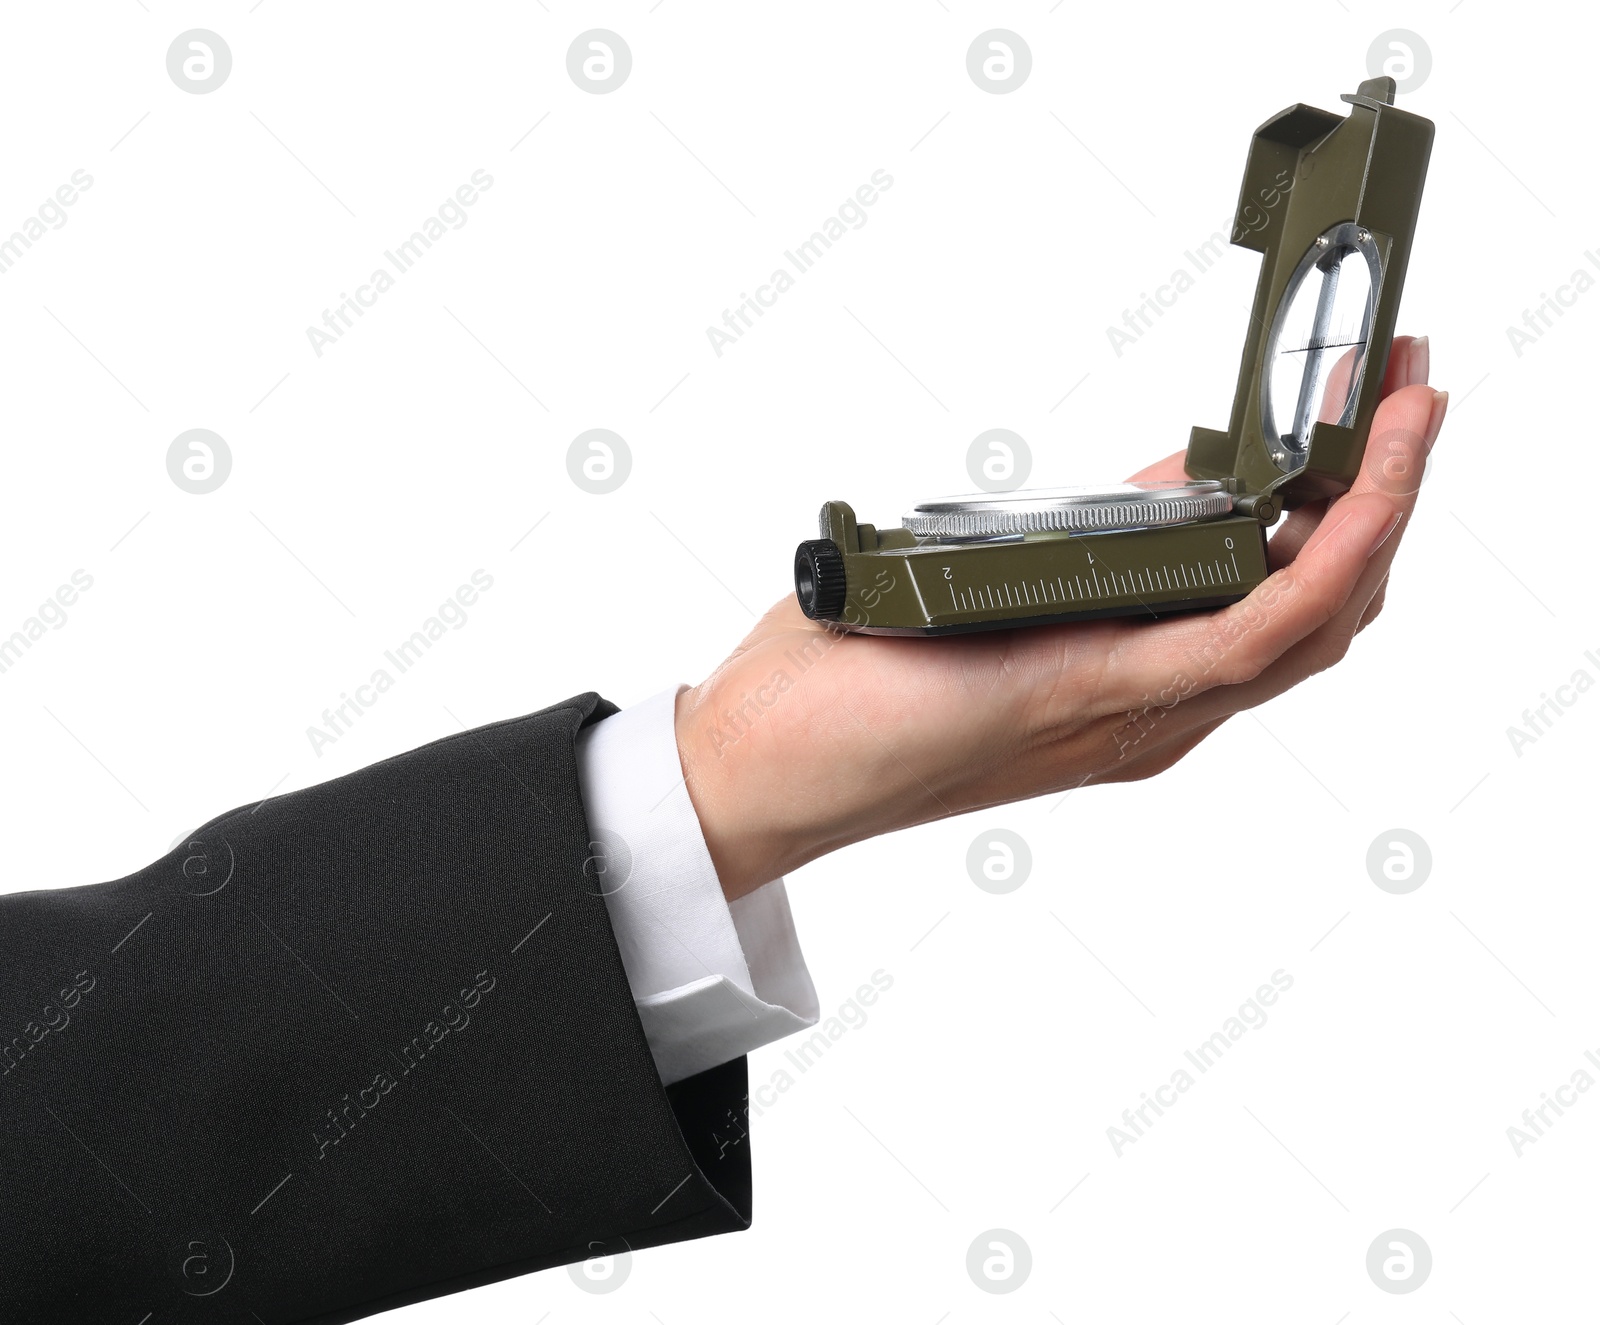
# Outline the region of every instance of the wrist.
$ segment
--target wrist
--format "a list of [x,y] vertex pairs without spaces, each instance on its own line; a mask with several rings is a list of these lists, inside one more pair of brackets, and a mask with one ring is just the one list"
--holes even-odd
[[731,903],[821,853],[800,846],[810,835],[796,810],[797,801],[770,777],[771,733],[750,724],[735,724],[719,703],[713,681],[679,692],[676,700],[675,733],[684,782],[725,896]]

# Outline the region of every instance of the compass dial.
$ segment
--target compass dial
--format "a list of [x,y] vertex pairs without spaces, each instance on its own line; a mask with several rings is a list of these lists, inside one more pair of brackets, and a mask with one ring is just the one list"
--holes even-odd
[[904,529],[919,537],[942,539],[989,538],[1048,532],[1081,533],[1165,527],[1229,514],[1233,498],[1221,480],[1190,480],[1028,490],[1007,494],[974,494],[942,498],[920,504],[903,518]]

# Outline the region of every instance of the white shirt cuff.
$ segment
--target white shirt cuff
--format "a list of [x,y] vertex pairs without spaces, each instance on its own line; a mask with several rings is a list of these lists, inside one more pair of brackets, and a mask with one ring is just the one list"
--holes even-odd
[[677,749],[674,720],[677,686],[585,729],[576,740],[578,772],[596,860],[595,885],[603,892],[638,1013],[664,1085],[681,1080],[818,1022],[818,1000],[799,945],[782,878],[730,904],[725,899],[685,785]]

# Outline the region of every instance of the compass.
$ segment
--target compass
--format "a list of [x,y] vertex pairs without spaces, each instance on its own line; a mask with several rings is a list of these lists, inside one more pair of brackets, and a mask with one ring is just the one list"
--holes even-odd
[[1344,493],[1357,476],[1384,375],[1433,140],[1432,122],[1394,107],[1395,80],[1384,76],[1362,82],[1343,116],[1304,105],[1290,106],[1256,130],[1247,162],[1231,242],[1260,254],[1260,270],[1228,430],[1192,429],[1181,481],[1062,487],[940,497],[914,506],[894,529],[859,522],[848,504],[832,500],[822,507],[817,538],[799,544],[795,560],[796,597],[807,617],[861,633],[937,635],[1116,616],[1157,617],[1240,601],[1268,575],[1266,531],[1287,508]]

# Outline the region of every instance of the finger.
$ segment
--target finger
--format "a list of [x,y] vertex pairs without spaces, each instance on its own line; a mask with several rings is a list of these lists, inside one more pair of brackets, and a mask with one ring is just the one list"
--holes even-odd
[[[1198,742],[1195,732],[1209,732],[1228,717],[1260,706],[1341,661],[1364,622],[1375,613],[1374,600],[1363,603],[1358,592],[1353,594],[1347,607],[1355,611],[1357,624],[1351,627],[1340,613],[1324,627],[1306,636],[1250,681],[1214,688],[1175,706],[1156,727],[1165,742],[1181,745],[1189,741]],[[1127,736],[1119,745],[1116,732],[1108,732],[1106,739],[1117,751],[1125,747]],[[1138,773],[1126,777],[1108,776],[1106,780],[1125,780],[1148,774]],[[1147,727],[1152,725],[1149,714],[1141,719]],[[1386,580],[1380,584],[1380,596]],[[1161,771],[1152,765],[1151,772]]]
[[1293,561],[1324,517],[1328,507],[1327,501],[1316,501],[1297,508],[1287,516],[1283,524],[1270,538],[1268,548],[1268,562],[1270,569],[1277,570]]
[[[1417,473],[1440,432],[1448,400],[1447,394],[1418,386],[1404,389],[1383,402],[1374,430],[1379,447],[1369,446],[1369,458],[1349,495],[1332,504],[1323,528],[1331,526],[1350,502],[1360,503],[1365,509],[1389,510],[1374,536],[1377,540],[1344,602],[1317,625],[1250,674],[1247,660],[1230,673],[1228,667],[1218,668],[1219,674],[1241,676],[1213,695],[1195,689],[1196,703],[1182,715],[1183,727],[1265,702],[1344,658],[1356,634],[1382,610],[1391,565],[1417,496],[1406,476]],[[1301,556],[1310,557],[1324,531],[1320,527]],[[1300,560],[1274,575],[1293,573]]]
[[[1387,575],[1380,581],[1377,593],[1366,604],[1353,631],[1336,631],[1333,623],[1297,644],[1252,682],[1215,688],[1164,708],[1152,705],[1103,721],[1102,740],[1115,753],[1116,765],[1091,781],[1131,781],[1153,776],[1171,766],[1231,716],[1258,707],[1341,660],[1353,637],[1381,612],[1388,581]],[[1359,603],[1360,593],[1353,593],[1345,610]]]
[[[1430,363],[1429,341],[1427,337],[1415,338],[1404,336],[1393,339],[1381,395],[1385,399],[1408,386],[1423,384],[1427,381]],[[1327,502],[1314,502],[1298,508],[1291,513],[1273,537],[1269,546],[1269,567],[1277,569],[1293,560],[1327,510]],[[1369,431],[1369,451],[1372,437],[1377,434],[1379,417],[1375,416],[1373,429]]]
[[1423,386],[1412,386],[1394,394],[1380,406],[1361,471],[1348,494],[1329,505],[1330,516],[1348,501],[1380,497],[1389,502],[1393,515],[1386,535],[1374,548],[1363,577],[1351,594],[1357,609],[1349,620],[1336,623],[1353,638],[1361,618],[1387,576],[1414,510],[1427,455],[1439,436],[1448,402],[1448,394]]
[[1378,411],[1363,468],[1349,494],[1330,504],[1327,520],[1335,519],[1347,502],[1386,503],[1391,513],[1381,540],[1375,544],[1345,604],[1320,627],[1315,638],[1307,638],[1252,680],[1254,691],[1240,698],[1258,704],[1342,658],[1357,632],[1381,610],[1390,568],[1416,503],[1417,489],[1415,480],[1439,434],[1448,404],[1448,394],[1420,385],[1407,387],[1388,398]]
[[[1375,416],[1361,467],[1347,497],[1295,511],[1269,544],[1269,564],[1277,568],[1293,560],[1328,511],[1337,510],[1343,500],[1366,493],[1382,494],[1392,500],[1397,518],[1408,517],[1413,510],[1428,452],[1437,439],[1447,403],[1447,393],[1435,392],[1423,385],[1410,385],[1391,395],[1381,404]],[[1388,569],[1385,561],[1379,574]]]
[[1180,481],[1189,477],[1185,467],[1186,451],[1179,451],[1143,469],[1129,478],[1127,482],[1147,482]]
[[1316,418],[1316,422],[1337,422],[1342,416],[1349,401],[1353,374],[1363,345],[1348,347],[1336,362],[1328,377]]
[[1361,468],[1350,490],[1352,496],[1370,492],[1386,494],[1397,501],[1397,508],[1409,512],[1419,488],[1428,453],[1436,441],[1442,424],[1448,395],[1421,383],[1400,389],[1383,401],[1375,414]]
[[1198,695],[1215,687],[1244,685],[1262,674],[1272,663],[1335,616],[1363,577],[1372,550],[1395,519],[1390,500],[1370,493],[1342,501],[1340,515],[1324,520],[1296,561],[1271,575],[1245,599],[1219,611],[1127,626],[1112,638],[1112,649],[1095,683],[1089,711],[1104,715],[1131,710],[1153,701],[1164,704]]
[[1380,393],[1380,400],[1409,385],[1428,383],[1431,364],[1429,337],[1395,336],[1392,341],[1384,379]]
[[1389,577],[1387,573],[1380,582],[1377,590],[1362,613],[1356,628],[1358,634],[1375,620],[1381,612],[1385,602]]

